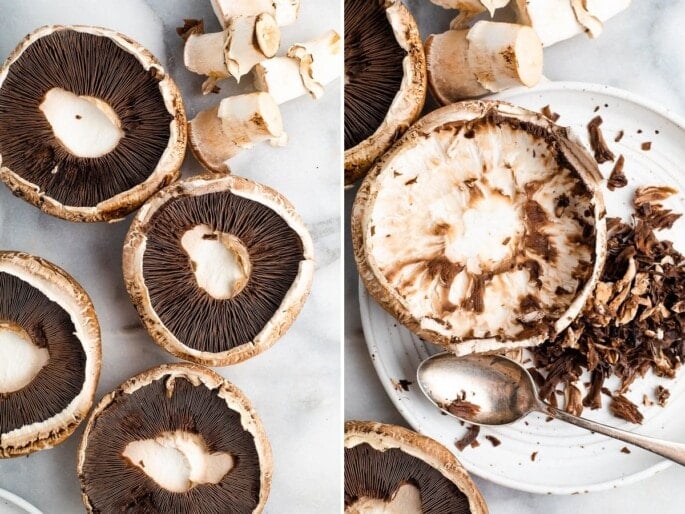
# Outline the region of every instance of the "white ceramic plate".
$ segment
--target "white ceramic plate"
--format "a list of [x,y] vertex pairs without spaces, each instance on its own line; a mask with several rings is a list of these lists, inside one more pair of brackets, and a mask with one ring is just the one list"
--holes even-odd
[[39,510],[21,498],[12,493],[2,489],[0,489],[0,514],[43,514]]
[[[458,452],[453,445],[466,431],[458,421],[441,413],[423,396],[415,382],[416,367],[426,357],[441,350],[413,335],[377,305],[360,283],[360,307],[364,333],[373,362],[384,387],[401,414],[414,429],[436,439],[454,451],[469,471],[501,485],[525,491],[547,494],[569,494],[607,489],[635,482],[666,468],[671,462],[631,446],[629,455],[620,451],[626,444],[556,421],[546,422],[543,416],[534,414],[514,424],[496,429],[481,429],[478,447]],[[628,93],[610,87],[575,83],[547,83],[533,90],[515,90],[497,97],[533,110],[539,110],[546,105],[562,116],[557,123],[570,127],[587,144],[587,124],[597,113],[605,120],[601,127],[607,142],[616,155],[623,154],[626,160],[625,172],[629,182],[627,187],[610,192],[605,189],[605,199],[609,216],[630,216],[633,192],[638,185],[673,185],[682,192],[668,200],[667,205],[678,212],[685,212],[685,122],[666,110]],[[662,383],[672,392],[667,407],[640,407],[646,419],[640,427],[614,417],[606,410],[607,398],[603,398],[604,408],[596,411],[585,410],[583,416],[614,426],[673,441],[685,441],[685,416],[679,414],[685,410],[685,379],[681,372],[675,380],[662,380],[650,375],[634,385],[627,396],[640,405],[644,393],[652,397],[657,384]],[[660,232],[660,237],[672,240],[681,253],[685,250],[685,219],[680,219],[671,231]],[[405,378],[414,383],[405,391],[393,383]],[[613,164],[608,163],[599,167],[605,177],[609,177]],[[484,435],[494,435],[502,444],[494,448]],[[651,151],[641,151],[641,144],[648,141],[652,143]],[[622,129],[625,137],[618,143],[614,143],[614,137]],[[610,381],[608,387],[617,385]]]

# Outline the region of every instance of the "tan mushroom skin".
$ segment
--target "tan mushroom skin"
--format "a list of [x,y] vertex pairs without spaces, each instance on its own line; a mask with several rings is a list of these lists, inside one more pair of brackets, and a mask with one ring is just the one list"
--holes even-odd
[[[471,514],[488,514],[487,506],[483,497],[465,469],[451,452],[434,440],[407,429],[403,427],[367,421],[346,421],[345,426],[344,448],[351,448],[363,444],[367,444],[376,450],[381,451],[396,448],[407,454],[417,458],[436,469],[462,491],[468,499]],[[412,514],[421,512],[421,503],[416,511],[416,488],[407,488],[400,486],[389,502],[376,502],[371,499],[364,499],[347,506],[345,514],[377,513],[390,514]],[[366,505],[375,510],[360,510]]]

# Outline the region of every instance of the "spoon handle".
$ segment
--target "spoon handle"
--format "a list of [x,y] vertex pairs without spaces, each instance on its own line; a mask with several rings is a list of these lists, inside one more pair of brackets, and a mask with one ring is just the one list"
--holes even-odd
[[639,447],[662,456],[681,465],[685,465],[685,444],[665,441],[658,439],[618,429],[599,423],[588,420],[584,418],[578,417],[546,404],[542,404],[541,409],[544,412],[555,418],[575,425],[613,438]]

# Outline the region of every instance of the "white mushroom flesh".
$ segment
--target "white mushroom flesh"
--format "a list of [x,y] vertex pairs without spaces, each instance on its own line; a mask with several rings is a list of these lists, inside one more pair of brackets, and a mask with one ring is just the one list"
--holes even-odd
[[185,232],[181,239],[181,244],[189,257],[198,286],[214,298],[219,299],[226,299],[234,297],[241,292],[247,283],[251,272],[251,263],[247,249],[241,241],[235,236],[214,230],[206,225],[198,225]]
[[[412,316],[426,329],[457,339],[495,337],[501,340],[524,338],[526,327],[545,319],[552,323],[566,311],[591,273],[595,241],[582,231],[594,228],[594,218],[582,177],[558,164],[554,152],[542,138],[507,123],[480,120],[470,128],[457,124],[436,129],[429,137],[417,139],[410,151],[399,151],[386,163],[378,178],[378,192],[369,215],[366,237],[369,259]],[[566,200],[569,205],[559,209]]]
[[[86,96],[80,96],[55,86],[47,92],[39,107],[45,116],[51,127],[55,136],[66,149],[74,156],[86,158],[95,158],[103,156],[116,148],[124,133],[121,127],[121,122],[114,110],[105,102],[97,98]],[[56,173],[60,170],[54,169],[52,173]]]
[[169,491],[177,493],[184,493],[198,485],[219,483],[223,478],[234,466],[234,460],[231,454],[226,452],[211,453],[201,436],[188,432],[179,430],[172,432],[166,432],[153,439],[138,440],[130,442],[125,448],[122,454],[130,463],[143,471],[161,487]]
[[256,16],[262,13],[267,13],[274,14],[275,10],[274,0],[211,0],[212,7],[217,18],[224,28],[232,18],[239,16]]
[[277,104],[281,104],[309,93],[300,74],[300,63],[298,59],[285,56],[281,56],[263,61],[255,66],[253,73],[255,88],[259,91],[270,93],[275,100]]
[[399,487],[391,499],[387,501],[375,498],[361,498],[349,506],[345,508],[345,514],[423,514],[420,490],[410,483],[405,483]]
[[28,334],[20,327],[13,324],[0,323],[0,395],[18,391],[33,381],[40,371],[47,363],[49,359],[49,353],[47,348],[41,348],[35,345]]
[[325,86],[339,76],[342,70],[342,45],[340,36],[335,30],[331,30],[318,38],[308,42],[295,44],[288,50],[288,56],[299,59],[300,66],[300,73],[305,86],[310,92],[314,98],[320,98],[323,94]]

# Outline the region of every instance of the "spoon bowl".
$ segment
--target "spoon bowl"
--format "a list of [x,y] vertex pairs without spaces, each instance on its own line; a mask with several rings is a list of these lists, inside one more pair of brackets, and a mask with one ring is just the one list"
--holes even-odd
[[[482,425],[506,425],[518,420],[537,408],[537,396],[536,387],[530,374],[513,360],[497,355],[474,355],[458,358],[447,352],[430,357],[422,362],[417,371],[417,381],[422,391],[436,406],[462,420],[470,423]],[[474,408],[458,408],[464,402],[474,405]],[[454,403],[456,399],[456,409]]]

